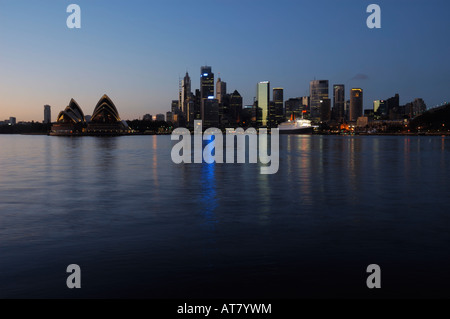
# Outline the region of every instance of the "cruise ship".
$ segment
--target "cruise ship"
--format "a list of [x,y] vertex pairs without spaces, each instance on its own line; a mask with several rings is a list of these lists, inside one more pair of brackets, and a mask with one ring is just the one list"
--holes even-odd
[[278,127],[280,135],[281,134],[312,134],[314,129],[312,125],[311,126],[311,121],[303,118],[303,113],[301,119],[295,119],[294,114],[292,114],[291,119],[286,122],[281,123]]

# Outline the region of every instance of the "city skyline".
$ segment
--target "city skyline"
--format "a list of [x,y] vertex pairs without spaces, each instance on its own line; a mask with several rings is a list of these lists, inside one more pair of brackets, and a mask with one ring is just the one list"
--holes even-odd
[[[397,1],[393,3],[378,0],[382,10],[382,29],[372,30],[365,26],[367,1],[356,4],[350,2],[321,4],[287,1],[282,1],[278,7],[267,1],[261,1],[257,16],[251,3],[238,6],[233,1],[223,4],[200,1],[195,3],[149,4],[139,1],[126,2],[78,1],[82,11],[82,29],[70,31],[65,25],[67,3],[35,3],[23,1],[1,1],[0,25],[4,50],[0,65],[5,74],[0,81],[0,120],[15,117],[20,121],[43,121],[42,105],[51,105],[54,110],[64,109],[68,97],[76,97],[81,106],[95,104],[99,93],[107,92],[121,107],[124,119],[140,118],[145,114],[164,114],[170,107],[170,101],[177,99],[179,79],[188,71],[193,82],[192,91],[198,88],[199,82],[196,78],[199,66],[210,65],[226,84],[230,93],[238,89],[244,100],[243,105],[251,105],[255,96],[255,84],[267,80],[275,88],[284,88],[284,99],[308,96],[310,80],[325,79],[329,81],[331,99],[332,85],[339,83],[345,85],[347,97],[349,88],[362,88],[364,92],[363,109],[372,109],[373,101],[386,99],[398,93],[403,104],[422,97],[430,108],[448,100],[450,66],[444,62],[450,45],[442,40],[450,24],[444,15],[449,4],[438,1],[442,10],[422,2]],[[253,44],[272,39],[262,55]],[[261,34],[260,23],[273,16],[265,33]],[[205,17],[204,21],[216,26],[206,30],[202,27],[201,20],[194,17]],[[52,112],[53,122],[56,114]]]

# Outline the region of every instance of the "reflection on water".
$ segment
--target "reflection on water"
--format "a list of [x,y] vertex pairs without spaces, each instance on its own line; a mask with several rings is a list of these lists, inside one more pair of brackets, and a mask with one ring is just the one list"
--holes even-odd
[[204,217],[205,223],[212,228],[217,221],[214,214],[216,209],[218,205],[217,198],[215,172],[215,166],[218,164],[208,164],[204,163],[201,167],[201,184],[200,201],[202,205],[202,214]]
[[391,276],[390,291],[395,296],[425,294],[448,295],[450,257],[447,253],[450,240],[450,225],[448,191],[450,184],[450,139],[439,137],[285,136],[280,136],[280,169],[276,175],[260,175],[260,164],[173,164],[170,157],[172,143],[169,136],[141,136],[110,138],[59,138],[43,136],[0,136],[0,256],[0,297],[71,297],[60,285],[66,278],[58,272],[70,263],[78,262],[87,268],[87,284],[81,293],[87,297],[120,297],[125,295],[139,297],[281,297],[342,296],[341,286],[349,296],[360,296],[368,292],[361,290],[359,272],[370,263],[379,262]]

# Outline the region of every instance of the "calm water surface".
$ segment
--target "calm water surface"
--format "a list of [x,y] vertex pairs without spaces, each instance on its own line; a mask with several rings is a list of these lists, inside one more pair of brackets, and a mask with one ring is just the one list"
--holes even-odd
[[[143,136],[108,138],[71,138],[40,136],[10,136],[0,135],[0,298],[65,298],[78,297],[206,298],[393,297],[450,297],[450,139],[439,137],[383,137],[281,136],[280,169],[276,175],[261,175],[259,164],[174,165],[170,157],[172,143],[169,136]],[[366,267],[374,262],[382,267],[382,289],[376,292],[366,289]],[[66,267],[74,262],[82,268],[82,289],[73,291],[66,288]]]

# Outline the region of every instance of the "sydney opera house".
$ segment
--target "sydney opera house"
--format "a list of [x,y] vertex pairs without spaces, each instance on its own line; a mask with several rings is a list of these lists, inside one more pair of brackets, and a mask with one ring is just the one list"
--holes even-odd
[[52,127],[50,135],[63,136],[94,135],[109,135],[111,136],[129,134],[130,130],[126,122],[121,120],[116,107],[109,97],[105,94],[99,101],[94,109],[93,113],[89,120],[87,120],[81,108],[73,98],[67,107],[59,113],[56,123]]

